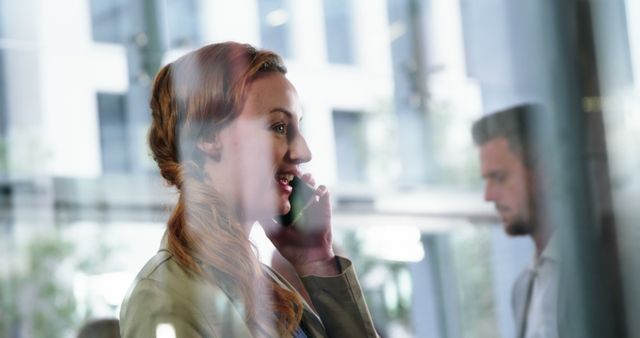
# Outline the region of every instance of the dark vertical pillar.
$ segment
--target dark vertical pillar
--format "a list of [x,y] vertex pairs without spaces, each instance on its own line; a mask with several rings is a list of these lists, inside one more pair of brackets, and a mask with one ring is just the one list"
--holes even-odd
[[[606,102],[604,114],[609,153],[611,172],[611,192],[613,196],[616,232],[606,232],[606,236],[615,236],[618,240],[617,246],[612,246],[608,249],[618,251],[619,259],[615,262],[608,263],[614,268],[622,271],[624,288],[617,289],[616,292],[623,290],[624,296],[617,292],[615,300],[621,308],[623,300],[626,313],[626,323],[620,321],[617,325],[626,325],[628,337],[637,337],[640,332],[640,322],[635,319],[640,310],[640,285],[637,278],[640,274],[640,265],[637,253],[638,243],[640,211],[637,207],[640,198],[639,189],[633,185],[633,178],[638,176],[638,172],[622,170],[620,163],[640,154],[640,144],[637,136],[628,131],[633,128],[630,119],[625,114],[640,116],[640,111],[625,108],[628,92],[639,84],[640,78],[634,77],[631,53],[632,34],[637,33],[628,31],[627,13],[632,15],[634,1],[613,0],[609,1],[591,1],[592,13],[597,60],[599,68],[601,92],[600,97]],[[600,100],[592,99],[592,106],[600,109]],[[626,136],[621,143],[620,132],[625,131]]]
[[562,243],[563,284],[562,295],[566,301],[568,319],[562,322],[563,328],[562,337],[599,338],[622,338],[626,336],[614,220],[611,208],[611,197],[602,114],[598,101],[601,94],[593,32],[591,5],[588,1],[571,0],[567,1],[548,2],[548,15],[552,29],[548,31],[551,44],[547,55],[553,60],[550,72],[556,76],[553,86],[554,97],[551,104],[552,112],[548,127],[554,142],[548,153],[550,166],[551,210],[554,223],[558,224]]

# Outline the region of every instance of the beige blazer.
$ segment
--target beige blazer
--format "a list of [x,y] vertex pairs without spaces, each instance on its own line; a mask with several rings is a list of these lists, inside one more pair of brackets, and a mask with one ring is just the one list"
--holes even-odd
[[[208,338],[253,337],[243,318],[240,303],[234,296],[224,290],[223,283],[215,284],[198,276],[191,274],[180,266],[169,251],[164,242],[157,254],[150,259],[137,276],[122,305],[120,315],[120,329],[122,338],[142,338],[155,337],[158,331],[174,330],[176,338],[197,337]],[[317,312],[305,303],[301,326],[309,337],[378,337],[375,330],[356,275],[349,259],[339,258],[342,269],[341,274],[331,277],[305,276],[300,277],[311,298]],[[277,283],[294,290],[285,279],[271,269],[265,266],[266,271]]]

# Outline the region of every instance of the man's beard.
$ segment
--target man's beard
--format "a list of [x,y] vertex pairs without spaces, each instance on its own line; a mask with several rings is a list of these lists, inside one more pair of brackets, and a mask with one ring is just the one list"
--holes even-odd
[[530,235],[532,231],[531,227],[528,224],[524,223],[512,223],[506,226],[506,233],[511,236],[521,236]]
[[518,215],[514,220],[507,224],[506,223],[505,229],[506,233],[511,236],[523,236],[532,234],[533,228],[532,222],[526,220],[523,215]]
[[529,199],[528,207],[518,209],[496,204],[496,210],[506,213],[516,210],[519,212],[513,213],[511,219],[507,219],[503,218],[504,229],[508,236],[525,236],[533,234],[536,224],[537,215],[535,214],[536,206],[533,199]]

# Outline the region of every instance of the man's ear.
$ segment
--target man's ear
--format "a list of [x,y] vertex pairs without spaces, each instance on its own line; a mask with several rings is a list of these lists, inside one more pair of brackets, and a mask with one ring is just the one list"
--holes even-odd
[[204,153],[208,156],[212,157],[217,160],[220,158],[222,151],[222,143],[218,134],[214,134],[209,136],[205,139],[204,138],[197,142],[197,147]]

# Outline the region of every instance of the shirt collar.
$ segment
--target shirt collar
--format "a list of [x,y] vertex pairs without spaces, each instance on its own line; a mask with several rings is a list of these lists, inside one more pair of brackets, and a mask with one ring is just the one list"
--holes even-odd
[[169,251],[168,248],[169,248],[168,241],[168,230],[165,230],[162,237],[159,249],[159,251],[166,250],[164,251]]
[[534,257],[533,261],[531,262],[530,269],[535,270],[540,266],[546,262],[550,262],[559,263],[560,261],[559,248],[558,249],[559,241],[558,236],[552,235],[550,239],[539,257]]
[[560,236],[552,235],[550,239],[542,253],[540,257],[541,260],[549,260],[557,262],[561,261],[560,260],[559,250],[558,248],[559,244],[559,240],[558,237]]

